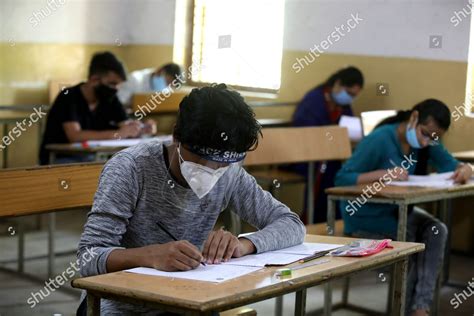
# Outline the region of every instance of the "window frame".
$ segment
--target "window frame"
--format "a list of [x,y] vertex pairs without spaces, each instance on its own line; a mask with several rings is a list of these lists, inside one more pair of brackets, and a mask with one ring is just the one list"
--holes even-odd
[[[193,65],[192,59],[193,53],[194,20],[195,0],[188,0],[187,6],[186,19],[187,24],[185,28],[186,32],[184,60],[186,69],[190,69]],[[261,88],[245,86],[235,85],[231,85],[224,82],[227,86],[240,91],[243,91],[261,93],[278,94],[280,91],[282,83],[282,76],[280,76],[280,88],[276,89],[266,88]],[[192,86],[197,87],[201,87],[208,86],[216,82],[193,81],[192,79],[188,79],[186,84]],[[282,44],[282,58],[280,66],[280,73],[283,65],[284,50]]]

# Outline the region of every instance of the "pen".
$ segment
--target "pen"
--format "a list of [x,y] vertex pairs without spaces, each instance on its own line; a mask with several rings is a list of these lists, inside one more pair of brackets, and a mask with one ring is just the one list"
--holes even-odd
[[[179,240],[167,230],[160,222],[156,222],[156,223],[169,237],[175,241],[177,241]],[[207,265],[203,262],[200,263],[204,266],[205,266]]]
[[398,167],[391,158],[390,160],[389,160],[393,167]]
[[332,250],[321,251],[314,254],[310,256],[303,258],[298,261],[299,263],[303,263],[319,258],[324,256],[331,252],[331,251],[335,249],[330,249]]

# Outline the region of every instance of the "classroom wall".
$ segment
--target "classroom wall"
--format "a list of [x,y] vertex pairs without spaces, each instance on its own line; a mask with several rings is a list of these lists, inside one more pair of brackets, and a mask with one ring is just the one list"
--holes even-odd
[[[293,101],[301,99],[304,93],[323,80],[336,69],[351,64],[360,67],[366,78],[365,89],[355,103],[355,112],[377,109],[404,109],[427,97],[436,97],[446,102],[453,109],[464,102],[466,82],[470,19],[466,18],[455,26],[451,18],[466,6],[467,1],[459,0],[379,0],[332,0],[286,0],[284,49],[282,65],[282,87],[276,96],[277,100]],[[67,1],[34,27],[31,18],[47,5],[45,1],[7,0],[1,2],[2,26],[0,41],[2,75],[0,89],[0,104],[39,104],[47,102],[47,81],[53,78],[84,77],[91,54],[98,50],[111,50],[125,61],[129,70],[162,64],[172,59],[174,28],[174,0]],[[293,66],[297,58],[303,58],[313,46],[329,36],[336,26],[345,23],[353,15],[357,15],[363,21],[297,74]],[[474,140],[469,136],[468,127],[472,119],[463,117],[454,123],[452,129],[445,139],[448,148],[455,151],[474,148]],[[291,117],[294,107],[273,107],[256,110],[258,117]],[[442,35],[442,48],[429,48],[430,35]],[[389,96],[377,96],[376,83],[388,83]],[[28,148],[34,148],[33,141]]]

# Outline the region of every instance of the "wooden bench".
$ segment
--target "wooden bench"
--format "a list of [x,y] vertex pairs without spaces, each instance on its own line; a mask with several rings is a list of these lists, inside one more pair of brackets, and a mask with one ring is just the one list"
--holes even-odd
[[[313,163],[334,160],[344,160],[350,157],[351,153],[351,147],[347,129],[336,126],[327,126],[323,127],[302,127],[280,128],[267,128],[262,130],[263,138],[259,141],[259,145],[255,151],[249,152],[244,162],[244,166],[273,165],[308,162],[307,209],[307,223],[312,224],[314,216],[314,197],[313,193],[315,168]],[[276,179],[280,182],[294,183],[304,181],[304,177],[293,173],[277,170],[271,170],[252,173],[258,180],[270,183]]]
[[[98,180],[103,164],[78,164],[47,166],[22,169],[6,169],[0,170],[0,190],[2,194],[2,203],[0,203],[0,218],[13,217],[38,214],[49,213],[48,258],[48,275],[53,276],[54,255],[55,212],[60,211],[88,207],[92,205],[94,195],[97,187]],[[24,231],[20,222],[17,230],[19,238],[18,249],[18,272],[24,272]]]
[[[0,218],[5,218],[48,213],[49,220],[48,225],[48,276],[52,277],[54,273],[54,248],[55,214],[60,211],[84,208],[92,206],[94,195],[97,189],[98,180],[103,167],[103,163],[86,163],[82,164],[54,165],[22,169],[8,169],[0,170],[0,190],[2,194],[2,203],[0,203]],[[21,222],[17,228],[19,238],[18,247],[18,272],[24,273],[24,232]],[[251,316],[253,310],[248,308],[239,308],[228,312],[224,315]]]

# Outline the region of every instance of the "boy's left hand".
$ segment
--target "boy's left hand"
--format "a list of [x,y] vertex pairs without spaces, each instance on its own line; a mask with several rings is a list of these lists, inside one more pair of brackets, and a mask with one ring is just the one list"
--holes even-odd
[[255,247],[251,241],[245,238],[240,239],[233,235],[229,232],[221,229],[210,233],[205,243],[203,251],[203,256],[206,263],[210,264],[214,264],[227,261],[232,257],[240,257],[255,252]]
[[459,183],[461,184],[465,183],[471,178],[473,170],[470,164],[460,164],[451,177],[455,183]]

